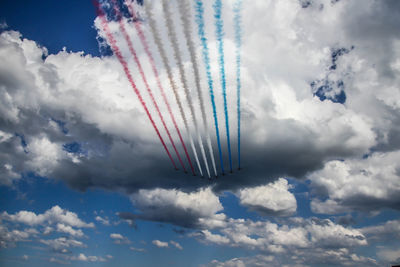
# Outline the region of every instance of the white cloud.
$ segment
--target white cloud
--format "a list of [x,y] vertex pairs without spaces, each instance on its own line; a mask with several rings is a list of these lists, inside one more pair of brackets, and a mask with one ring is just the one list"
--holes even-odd
[[69,259],[73,261],[93,262],[104,262],[108,260],[102,257],[96,256],[86,256],[85,254],[81,253],[77,256],[71,256]]
[[111,233],[110,236],[111,239],[113,239],[115,244],[129,244],[131,243],[129,239],[125,237],[118,233]]
[[262,214],[270,215],[287,216],[292,215],[296,211],[297,205],[296,200],[293,194],[288,191],[290,187],[286,179],[280,178],[278,180],[272,183],[268,184],[264,186],[256,186],[258,187],[240,189],[238,194],[240,199],[240,204],[249,207],[254,210]]
[[396,263],[398,263],[400,260],[400,249],[382,249],[377,252],[378,257],[387,262]]
[[65,237],[58,237],[60,238],[44,240],[44,239],[39,240],[40,242],[51,247],[53,249],[57,251],[60,251],[64,253],[67,252],[67,249],[73,247],[86,247],[86,245],[82,242],[77,240],[71,239],[69,239]]
[[393,239],[394,238],[400,239],[400,220],[391,220],[382,224],[373,226],[365,227],[361,229],[362,233],[369,237],[371,239],[379,241],[388,241]]
[[110,238],[115,239],[124,239],[124,237],[120,234],[116,233],[112,233],[111,235],[110,233]]
[[133,251],[141,252],[145,252],[147,251],[143,248],[130,247],[129,249]]
[[189,193],[173,189],[169,190],[166,189],[140,190],[136,193],[131,195],[131,199],[135,207],[139,209],[142,212],[140,214],[120,213],[119,216],[124,219],[128,219],[132,220],[139,219],[167,222],[186,227],[192,227],[197,226],[202,219],[214,217],[216,212],[220,211],[223,208],[217,196],[212,192],[211,188],[202,188],[197,191]]
[[[396,92],[396,78],[391,84],[380,77],[366,85],[360,83],[360,77],[380,64],[370,53],[364,53],[366,49],[360,41],[346,33],[356,21],[341,20],[344,14],[353,14],[341,4],[332,5],[323,0],[325,8],[321,10],[317,8],[302,9],[297,1],[280,3],[269,1],[256,1],[243,10],[243,24],[247,33],[243,43],[243,88],[251,88],[243,91],[243,145],[249,148],[243,151],[243,157],[248,159],[248,175],[228,182],[224,179],[217,179],[216,184],[224,188],[234,189],[264,185],[269,181],[285,175],[297,178],[319,168],[327,159],[360,156],[377,144],[378,130],[387,135],[394,123],[389,119],[383,123],[383,111],[372,117],[359,103],[364,87],[368,87],[367,100],[375,101],[377,96],[370,94],[377,83],[387,91],[378,97],[387,100],[391,92]],[[98,58],[64,51],[43,60],[44,51],[35,42],[23,39],[17,32],[6,32],[1,35],[1,60],[7,68],[2,68],[1,72],[6,79],[3,91],[2,103],[5,108],[2,116],[14,123],[4,132],[11,134],[25,129],[28,154],[15,149],[3,152],[4,160],[16,174],[33,170],[49,177],[58,177],[78,189],[94,186],[113,188],[145,189],[181,187],[192,191],[204,185],[189,179],[181,173],[171,173],[168,160],[136,97],[132,92],[121,67],[115,57]],[[335,81],[344,81],[348,101],[344,105],[327,100],[323,101],[314,96],[309,84],[314,80],[323,80],[326,76]],[[233,37],[231,30],[225,37],[227,85],[235,86],[235,63]],[[332,60],[331,47],[350,47],[354,44],[357,48],[338,59],[336,71],[328,71]],[[213,80],[218,81],[218,57],[214,46],[210,45]],[[66,152],[62,145],[75,141],[82,144],[83,153]],[[69,132],[67,136],[60,131],[59,126],[46,114],[54,114],[55,118],[65,122]],[[215,94],[217,106],[222,106],[222,94]],[[133,71],[134,78],[140,88],[142,83],[138,73]],[[229,108],[235,106],[235,97],[228,95]],[[120,42],[123,55],[129,56],[126,46]],[[257,25],[270,25],[267,27],[255,27],[253,17],[258,17]],[[231,112],[231,124],[236,121],[236,112]],[[36,153],[41,145],[45,148],[43,154]],[[111,22],[112,30],[118,30],[117,23]],[[220,84],[215,81],[215,90],[220,91]],[[211,111],[210,102],[206,101],[206,110]],[[135,121],[135,130],[129,127],[131,121]],[[19,149],[21,144],[7,142]],[[144,56],[143,50],[138,49],[139,57]],[[391,107],[397,104],[392,101],[385,106]],[[160,112],[168,114],[163,104]],[[231,7],[227,6],[226,13],[231,15]],[[223,122],[221,109],[217,115]],[[151,75],[152,71],[146,66],[145,71]],[[129,23],[128,32],[135,31]],[[166,77],[162,74],[163,84],[167,82]],[[216,40],[210,35],[210,44]],[[155,90],[156,98],[160,97],[159,92]],[[383,42],[373,43],[383,47]],[[128,63],[132,63],[131,57],[127,57]],[[133,179],[129,173],[137,173]],[[263,179],[259,178],[260,173],[265,174]],[[345,7],[354,8],[352,3]],[[99,173],[99,168],[107,170]],[[80,173],[88,173],[83,178]],[[99,29],[100,36],[105,34]],[[118,42],[122,36],[117,35]]]
[[52,257],[49,259],[49,262],[54,263],[66,265],[66,264],[70,264],[70,262],[65,261]]
[[167,248],[169,247],[168,242],[164,242],[159,240],[154,240],[153,239],[152,244],[160,248]]
[[379,153],[375,153],[365,159],[357,159],[341,161],[331,161],[326,164],[323,169],[314,173],[310,177],[311,185],[319,195],[330,197],[326,200],[322,201],[313,198],[311,205],[312,210],[317,213],[333,214],[355,209],[367,211],[371,211],[378,210],[384,207],[391,207],[395,208],[400,199],[400,178],[399,174],[400,164],[398,160],[400,157],[400,152]]
[[58,223],[56,227],[56,228],[58,232],[66,233],[72,236],[77,237],[83,237],[84,235],[82,231],[83,230],[77,229],[73,229],[71,226]]
[[256,249],[279,254],[293,249],[324,248],[342,248],[368,245],[367,240],[361,229],[355,229],[335,224],[330,219],[322,220],[314,218],[315,219],[300,220],[291,224],[287,224],[279,225],[275,223],[267,221],[254,221],[247,219],[226,219],[226,224],[222,227],[215,227],[214,232],[207,230],[203,230],[192,235],[196,237],[201,241],[234,247],[238,246],[249,249]]
[[4,225],[0,225],[0,248],[15,247],[16,243],[19,242],[24,242],[31,241],[30,238],[35,237],[40,233],[35,229],[31,228],[20,230],[16,229],[10,230]]
[[306,227],[311,236],[311,241],[314,245],[318,245],[324,247],[343,247],[364,246],[368,244],[366,239],[360,230],[349,228],[339,225],[335,224],[329,220],[312,220],[312,224]]
[[80,219],[76,213],[65,210],[56,205],[42,214],[36,214],[30,211],[20,211],[14,214],[9,214],[6,212],[0,213],[0,218],[3,220],[10,221],[16,223],[21,223],[34,226],[32,225],[52,224],[59,223],[68,226],[81,228],[82,227],[90,228],[94,227],[94,223],[86,223]]
[[172,245],[178,249],[181,250],[183,250],[183,248],[178,242],[171,240],[170,243]]
[[218,234],[214,234],[207,230],[204,230],[200,232],[204,235],[204,240],[213,243],[221,245],[229,244],[230,240],[226,237]]
[[139,207],[147,208],[148,207],[156,207],[162,209],[166,207],[170,207],[191,213],[198,214],[199,217],[206,217],[211,216],[218,211],[222,210],[222,206],[217,196],[212,192],[211,188],[203,188],[196,192],[190,193],[186,193],[181,191],[175,190],[156,189],[152,190],[140,190],[138,193],[131,196],[132,202]]
[[96,216],[95,219],[97,221],[103,224],[103,225],[110,226],[110,222],[107,218],[103,218],[99,216]]
[[201,265],[201,267],[247,267],[270,266],[281,266],[285,267],[294,266],[298,267],[321,266],[375,266],[373,267],[380,266],[374,259],[357,255],[346,249],[330,250],[323,250],[318,248],[313,250],[292,250],[290,254],[276,255],[264,255],[260,254],[248,257],[235,258],[225,261],[214,260],[205,265]]
[[6,22],[0,22],[0,30],[4,30],[4,29],[8,28],[8,26]]
[[52,227],[48,226],[46,226],[43,231],[43,234],[46,235],[50,234],[54,229]]

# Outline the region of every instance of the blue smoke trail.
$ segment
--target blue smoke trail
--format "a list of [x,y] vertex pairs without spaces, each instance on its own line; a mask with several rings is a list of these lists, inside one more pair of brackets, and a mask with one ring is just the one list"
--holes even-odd
[[220,139],[219,129],[217,115],[215,100],[213,85],[213,82],[211,74],[211,69],[209,55],[209,51],[207,43],[207,39],[205,35],[204,24],[204,16],[203,18],[204,11],[203,4],[201,0],[196,0],[196,7],[195,5],[196,13],[196,21],[198,28],[198,33],[202,46],[202,50],[203,60],[205,64],[207,77],[210,96],[213,110],[213,114],[216,133],[220,159],[222,172],[224,175],[224,169]]
[[240,97],[241,83],[241,74],[240,70],[241,62],[241,57],[240,53],[241,45],[241,17],[240,13],[242,2],[242,0],[236,0],[234,7],[234,25],[235,31],[236,53],[236,67],[237,67],[236,71],[237,95],[237,124],[238,130],[237,128],[238,134],[237,133],[238,139],[238,168],[240,171],[241,163],[241,156],[240,145],[241,135],[240,137],[241,131],[241,111],[240,107],[241,101]]
[[224,103],[224,109],[225,117],[226,131],[228,147],[230,170],[232,173],[231,145],[230,147],[229,121],[227,104],[226,87],[225,67],[224,65],[223,34],[224,36],[223,28],[222,13],[221,15],[222,4],[221,0],[215,0],[213,7],[214,9],[214,14],[216,30],[216,36],[218,43],[219,58],[220,70],[220,74],[222,90]]

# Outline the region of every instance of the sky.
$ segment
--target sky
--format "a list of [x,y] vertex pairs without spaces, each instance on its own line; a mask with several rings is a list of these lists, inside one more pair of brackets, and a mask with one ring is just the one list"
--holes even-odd
[[[234,11],[236,0],[222,0],[223,50],[226,84],[226,95],[233,170],[229,172],[229,160],[219,48],[214,15],[214,0],[203,0],[205,28],[210,60],[210,75],[213,85],[225,176],[222,172],[203,49],[195,19],[195,1],[176,0],[170,1],[127,2],[138,12],[133,20],[122,0],[118,2],[124,16],[114,14],[110,1],[100,1],[106,15],[108,31],[91,1],[40,1],[2,0],[0,6],[0,266],[197,266],[201,267],[278,266],[389,266],[400,263],[400,2],[395,0],[265,0],[241,1],[241,171],[238,170],[237,95],[237,74]],[[206,139],[209,133],[218,176],[208,179],[188,100],[192,101],[211,174],[213,170]],[[127,68],[179,169],[175,170],[132,87],[120,58],[126,62]],[[196,176],[191,175],[189,165],[160,87],[165,89],[165,95],[192,160]],[[147,89],[151,89],[188,174],[183,170]],[[188,135],[168,76],[174,80],[189,126]],[[121,23],[131,41],[143,70],[144,80],[121,30]],[[157,76],[136,29],[137,24],[142,29],[152,55]],[[204,176],[200,175],[190,143],[192,134]],[[152,17],[159,32],[159,42],[165,51],[164,58],[152,33]],[[179,54],[175,53],[170,29],[175,30]],[[198,88],[203,99],[206,122],[204,127]],[[163,7],[167,2],[171,11],[168,17]],[[181,71],[186,79],[186,94]]]

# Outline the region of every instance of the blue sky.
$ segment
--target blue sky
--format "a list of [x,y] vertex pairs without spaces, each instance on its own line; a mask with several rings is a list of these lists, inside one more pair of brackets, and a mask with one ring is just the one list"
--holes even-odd
[[[33,2],[3,0],[0,5],[0,61],[0,151],[0,266],[7,266],[261,266],[387,266],[400,263],[400,195],[399,158],[400,84],[400,37],[398,33],[400,6],[394,0],[383,3],[352,1],[243,1],[242,18],[242,154],[243,170],[210,180],[174,171],[129,83],[117,57],[105,52],[107,37],[91,1],[45,1]],[[225,56],[233,158],[236,165],[236,88],[233,17],[233,1],[223,1]],[[223,103],[214,26],[212,1],[205,1],[205,28],[210,49],[211,71],[215,86],[225,165],[228,170],[228,158],[224,125]],[[149,15],[141,5],[132,4],[137,10],[164,87],[182,133],[184,128],[170,85],[167,73],[149,27]],[[139,89],[147,102],[164,139],[168,140],[150,100],[117,22],[111,20],[108,25]],[[186,1],[171,1],[172,16],[196,111],[200,115],[191,61],[177,7]],[[124,17],[123,22],[138,54],[157,101],[162,103],[162,95],[157,89],[156,79],[132,21]],[[205,70],[195,21],[191,18],[203,92],[215,157],[218,153]],[[153,11],[175,80],[184,98],[177,64],[173,54],[160,2],[155,2]],[[174,129],[165,105],[159,104],[169,127]],[[184,100],[184,110],[189,115],[189,108]],[[178,145],[176,132],[171,130]],[[376,23],[368,24],[373,17]]]

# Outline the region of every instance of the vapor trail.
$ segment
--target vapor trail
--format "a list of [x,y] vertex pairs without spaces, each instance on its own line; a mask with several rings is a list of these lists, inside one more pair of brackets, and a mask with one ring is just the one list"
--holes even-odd
[[149,1],[145,1],[144,4],[145,8],[148,18],[150,28],[153,38],[158,49],[163,63],[167,72],[168,77],[170,85],[172,89],[177,103],[179,108],[180,113],[184,123],[187,134],[189,138],[190,143],[200,174],[203,176],[202,168],[201,167],[195,146],[193,140],[193,138],[190,132],[188,123],[182,104],[180,97],[178,93],[178,89],[173,78],[172,70],[168,60],[167,54],[162,43],[159,32],[156,25]]
[[[158,71],[155,64],[154,58],[151,52],[146,38],[143,32],[139,22],[135,21],[134,20],[134,25],[138,35],[144,48],[147,55],[151,64],[152,69],[154,74],[156,78],[157,84],[162,94],[163,99],[168,109],[169,114],[173,122],[175,128],[177,132],[187,158],[192,171],[193,175],[195,175],[195,172],[189,155],[185,144],[182,137],[175,118],[163,87],[161,83]],[[126,3],[127,6],[131,17],[135,18],[135,11],[131,2],[131,4]]]
[[204,11],[203,4],[201,0],[196,0],[196,21],[198,28],[198,34],[201,41],[202,47],[203,60],[205,64],[208,83],[210,97],[212,105],[213,111],[214,122],[216,133],[220,160],[222,172],[224,175],[224,167],[222,153],[217,115],[215,100],[213,80],[211,74],[211,70],[208,46],[204,28],[204,16],[203,18]]
[[118,46],[114,37],[109,29],[107,20],[106,20],[104,12],[101,8],[98,2],[95,0],[94,3],[96,10],[101,22],[102,27],[106,34],[108,40],[114,53],[118,59],[122,66],[129,82],[145,111],[165,150],[173,165],[177,169],[176,165],[162,137],[152,117],[142,96],[135,83],[128,67],[128,65],[123,56]]
[[238,155],[238,168],[240,171],[241,163],[241,149],[240,145],[241,135],[241,96],[240,92],[241,88],[241,73],[240,69],[241,65],[241,18],[240,10],[241,11],[242,0],[236,0],[234,7],[234,26],[235,30],[236,56],[236,67],[237,99],[237,121]]
[[183,28],[185,37],[189,52],[193,68],[195,80],[196,87],[199,100],[200,107],[202,118],[203,124],[205,131],[206,136],[210,155],[215,175],[216,177],[217,173],[216,167],[213,150],[211,143],[211,140],[209,132],[207,119],[205,111],[204,103],[202,94],[201,89],[198,62],[196,54],[194,42],[192,37],[191,22],[191,14],[190,7],[187,0],[178,0],[179,6],[180,16],[182,23]]
[[220,70],[220,76],[223,96],[224,104],[225,122],[228,147],[229,158],[230,170],[232,173],[231,145],[230,147],[229,121],[227,103],[226,88],[225,65],[224,61],[223,38],[224,33],[223,31],[222,8],[222,4],[221,0],[215,0],[213,7],[214,7],[214,14],[216,30],[216,36],[218,43],[219,60]]
[[177,62],[182,83],[187,101],[188,101],[189,106],[196,132],[201,151],[208,175],[210,178],[210,174],[207,159],[205,153],[204,147],[201,136],[199,131],[196,117],[192,101],[188,87],[188,84],[185,76],[185,72],[182,60],[180,54],[181,54],[179,49],[177,36],[175,30],[173,26],[172,15],[169,5],[168,0],[162,0],[162,3],[165,16],[164,16],[168,32],[169,38],[172,44],[174,56]]
[[115,11],[119,21],[119,26],[122,33],[128,45],[129,50],[132,55],[137,66],[148,93],[149,93],[151,100],[160,118],[165,130],[172,145],[174,149],[179,161],[181,164],[184,171],[186,172],[186,170],[179,153],[172,138],[163,116],[156,101],[152,91],[149,85],[145,75],[139,59],[135,50],[132,42],[125,28],[121,13],[118,6],[117,0],[112,0],[113,4],[114,11]]

